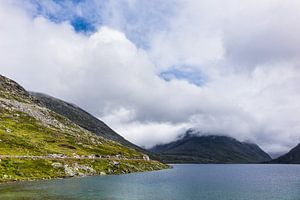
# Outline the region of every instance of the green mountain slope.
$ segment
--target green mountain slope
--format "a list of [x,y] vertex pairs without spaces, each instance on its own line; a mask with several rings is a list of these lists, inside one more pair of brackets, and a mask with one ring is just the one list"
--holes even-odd
[[40,93],[30,92],[30,95],[35,98],[37,103],[67,118],[79,126],[95,134],[114,141],[118,142],[127,147],[135,149],[140,152],[144,153],[148,155],[153,159],[157,158],[149,152],[135,145],[128,141],[118,134],[102,121],[98,119],[84,110],[79,107],[75,105],[61,100],[50,96],[45,94]]
[[258,163],[269,160],[272,158],[257,146],[258,145],[248,143],[240,142],[232,138],[224,136],[199,136],[189,133],[189,130],[186,135],[180,139],[174,142],[168,143],[170,144],[159,145],[152,148],[151,151],[158,153],[163,161],[169,163]]
[[281,156],[276,159],[274,159],[268,163],[277,164],[300,164],[300,142],[297,146],[292,149],[287,153],[282,156]]
[[162,169],[168,167],[156,161],[148,160],[147,156],[133,149],[124,146],[116,142],[96,135],[77,125],[68,119],[42,106],[35,103],[29,93],[16,83],[10,79],[0,76],[0,177],[0,181],[5,181],[35,179],[64,177],[68,176],[127,173],[131,172]]

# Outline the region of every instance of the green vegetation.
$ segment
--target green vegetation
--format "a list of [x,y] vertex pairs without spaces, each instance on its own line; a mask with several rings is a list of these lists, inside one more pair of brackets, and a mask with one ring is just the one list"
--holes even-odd
[[30,95],[35,99],[34,101],[38,103],[52,111],[68,119],[77,125],[97,135],[107,139],[112,140],[125,146],[136,150],[139,152],[149,155],[149,157],[153,159],[157,159],[158,157],[150,152],[135,145],[128,141],[117,133],[106,124],[102,121],[87,112],[79,107],[75,105],[45,94],[31,92]]
[[101,138],[79,128],[74,125],[73,126],[66,124],[67,120],[64,121],[65,128],[61,129],[54,127],[47,127],[32,117],[25,113],[4,109],[0,109],[0,151],[2,155],[36,155],[59,154],[63,154],[68,156],[79,155],[89,155],[93,154],[106,155],[122,155],[123,157],[134,158],[142,158],[142,154],[139,153],[132,149],[126,148],[112,141]]
[[159,162],[149,160],[145,155],[131,148],[126,147],[116,142],[96,135],[80,127],[68,119],[50,110],[35,102],[29,94],[23,88],[13,81],[6,78],[0,75],[0,182],[25,180],[48,179],[64,177],[96,175],[127,173],[162,169],[169,167]]
[[10,158],[6,158],[1,160],[0,165],[0,182],[23,181],[35,180],[42,179],[47,179],[62,178],[76,176],[104,175],[115,174],[120,174],[136,172],[150,171],[163,169],[167,168],[167,166],[156,161],[130,160],[90,159],[24,159]]

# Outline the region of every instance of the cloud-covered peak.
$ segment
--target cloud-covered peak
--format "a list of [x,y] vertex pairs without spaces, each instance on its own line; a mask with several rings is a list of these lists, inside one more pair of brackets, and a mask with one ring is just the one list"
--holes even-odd
[[[143,146],[149,147],[158,143],[165,143],[175,139],[186,130],[193,128],[207,134],[220,134],[258,143],[268,152],[284,152],[300,141],[300,93],[299,42],[300,26],[299,15],[300,7],[297,1],[282,2],[278,0],[246,1],[228,0],[221,2],[216,0],[210,1],[181,0],[175,1],[82,1],[4,1],[0,3],[0,73],[18,81],[28,89],[46,93],[75,103],[107,122],[122,135],[133,142]],[[77,26],[87,26],[88,34],[83,34]],[[94,29],[89,30],[88,25]]]

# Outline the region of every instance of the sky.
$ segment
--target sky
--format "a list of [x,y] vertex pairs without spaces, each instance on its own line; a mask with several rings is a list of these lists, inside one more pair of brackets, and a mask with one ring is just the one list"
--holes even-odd
[[128,140],[146,148],[176,140],[176,138],[190,128],[197,130],[201,135],[227,135],[242,141],[255,142],[270,154],[279,154],[285,152],[300,142],[300,2],[296,0],[169,0],[161,1],[129,0],[0,0],[0,73],[18,82],[28,90],[46,93],[78,105],[105,122]]

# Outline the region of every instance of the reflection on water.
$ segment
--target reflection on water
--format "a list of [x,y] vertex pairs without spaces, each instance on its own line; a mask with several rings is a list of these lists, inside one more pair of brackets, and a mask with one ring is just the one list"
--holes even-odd
[[16,200],[20,199],[24,200],[41,199],[58,200],[56,199],[69,200],[85,200],[89,199],[110,200],[196,200],[202,199],[209,200],[254,200],[300,200],[300,165],[174,165],[174,169],[165,170],[154,172],[140,173],[116,176],[105,176],[67,179],[61,180],[42,181],[4,184],[0,185],[0,199]]

